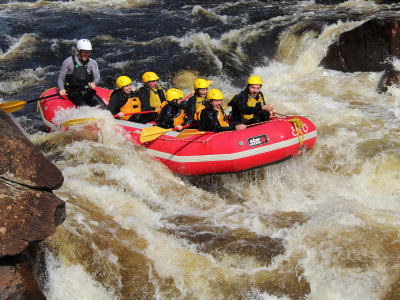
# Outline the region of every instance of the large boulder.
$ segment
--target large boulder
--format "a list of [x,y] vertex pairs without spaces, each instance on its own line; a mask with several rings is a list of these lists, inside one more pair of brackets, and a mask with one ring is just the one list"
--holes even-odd
[[0,110],[0,299],[44,299],[35,282],[32,268],[33,262],[30,253],[31,246],[55,233],[56,226],[62,223],[65,218],[65,202],[54,195],[51,191],[60,187],[63,182],[62,174],[41,152],[38,148],[29,141],[10,117]]
[[354,29],[341,34],[338,40],[329,47],[327,54],[320,64],[326,68],[346,72],[379,72],[390,68],[391,58],[400,56],[400,21],[394,20],[379,20],[375,19],[366,22]]
[[50,190],[57,189],[63,184],[63,177],[61,173],[54,164],[48,161],[38,148],[33,145],[24,135],[18,127],[9,116],[2,112],[0,114],[0,177],[7,181],[12,182],[31,187],[35,189],[52,191]]

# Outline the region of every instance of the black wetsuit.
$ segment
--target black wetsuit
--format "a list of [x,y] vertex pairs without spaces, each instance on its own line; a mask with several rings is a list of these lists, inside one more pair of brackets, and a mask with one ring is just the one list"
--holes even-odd
[[[201,111],[199,125],[199,129],[205,131],[211,131],[215,132],[230,131],[235,129],[235,126],[233,124],[229,124],[229,125],[225,127],[221,126],[221,125],[218,119],[218,111],[212,107],[210,103],[206,101],[205,106],[205,108]],[[222,107],[220,108],[225,120],[223,121],[226,121],[226,116],[224,111]]]
[[[150,89],[147,85],[143,85],[143,86],[134,91],[134,95],[140,99],[142,108],[142,111],[153,111],[157,108],[151,106],[150,103],[150,94],[151,90]],[[150,113],[143,115],[142,119],[143,118],[144,118],[148,121],[146,122],[154,121],[158,118],[158,114],[156,113]],[[166,101],[165,95],[162,88],[157,88],[156,92],[160,98],[160,102]]]
[[[186,124],[191,124],[195,122],[194,118],[196,111],[196,105],[197,97],[201,97],[195,93],[194,95],[189,98],[188,98],[185,112],[186,114]],[[204,99],[204,101],[203,104],[205,101]]]
[[[241,92],[237,95],[232,98],[232,100],[227,104],[232,107],[231,116],[231,123],[236,125],[237,124],[252,124],[270,120],[269,119],[270,113],[267,111],[262,110],[262,105],[266,103],[264,103],[264,98],[261,92],[259,94],[256,99],[258,100],[261,96],[263,104],[259,101],[254,107],[248,106],[249,92],[247,88]],[[245,120],[241,117],[244,115],[253,115],[253,118],[249,120]]]
[[[175,127],[174,122],[175,118],[177,118],[186,107],[186,102],[184,102],[180,104],[178,104],[174,101],[170,101],[161,109],[159,118],[158,119],[158,124],[160,127],[167,128],[171,128]],[[185,123],[180,125],[183,125],[187,122],[183,122]]]

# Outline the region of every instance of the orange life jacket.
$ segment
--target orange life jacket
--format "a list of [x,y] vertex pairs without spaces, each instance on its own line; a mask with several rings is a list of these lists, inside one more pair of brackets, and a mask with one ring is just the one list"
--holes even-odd
[[124,115],[128,115],[123,117],[120,119],[127,120],[131,117],[132,112],[133,113],[141,112],[141,103],[139,98],[137,97],[131,97],[133,98],[128,98],[127,102],[120,108],[120,111],[124,113]]
[[203,101],[207,101],[203,98],[198,96],[196,96],[195,107],[194,121],[198,122],[199,120],[200,115],[201,111],[202,110],[206,107],[203,105]]

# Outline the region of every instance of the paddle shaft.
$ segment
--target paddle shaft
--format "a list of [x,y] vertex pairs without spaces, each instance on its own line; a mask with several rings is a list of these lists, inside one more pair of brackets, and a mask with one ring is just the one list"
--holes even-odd
[[59,93],[55,94],[54,94],[42,97],[36,99],[32,99],[25,102],[28,103],[29,103],[38,101],[49,98],[57,96],[59,96]]
[[278,115],[286,117],[290,117],[290,116],[283,114],[282,114],[275,112],[276,115]]
[[[143,111],[141,112],[137,112],[124,114],[124,116],[122,117],[129,116],[137,114],[142,114],[153,113],[156,111]],[[116,115],[113,115],[113,117],[118,118],[120,118],[120,115],[119,117],[117,113]]]
[[185,96],[182,100],[182,102],[186,100],[194,94],[192,93],[188,94],[190,95]]

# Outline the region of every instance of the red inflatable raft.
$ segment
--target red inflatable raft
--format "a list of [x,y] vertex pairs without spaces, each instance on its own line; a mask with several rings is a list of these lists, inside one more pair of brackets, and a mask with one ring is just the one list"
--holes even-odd
[[[174,172],[184,175],[198,175],[239,172],[280,162],[297,156],[305,150],[310,149],[316,141],[317,131],[313,123],[304,117],[295,117],[303,127],[298,129],[292,117],[283,118],[274,118],[267,122],[248,127],[244,130],[223,132],[218,133],[210,132],[188,136],[184,138],[176,138],[179,132],[172,131],[164,134],[153,141],[142,144],[148,149],[150,155],[159,160]],[[56,96],[39,101],[39,110],[45,126],[48,131],[58,129],[52,121],[56,110],[72,108],[74,104],[66,97]],[[152,126],[151,124],[142,124],[115,119],[115,122],[129,133],[132,141],[137,144],[141,144],[139,139],[142,129]],[[106,100],[111,91],[103,88],[96,88],[97,94],[108,104]],[[51,88],[44,92],[41,97],[58,93],[56,88]]]

